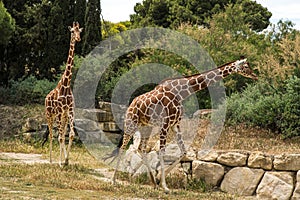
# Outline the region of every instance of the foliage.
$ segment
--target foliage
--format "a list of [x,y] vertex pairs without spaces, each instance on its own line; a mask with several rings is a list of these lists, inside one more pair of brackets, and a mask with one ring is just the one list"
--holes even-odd
[[[80,25],[84,27],[84,16],[82,16],[86,9],[85,1],[75,0],[62,1],[58,0],[30,0],[16,1],[2,0],[8,12],[15,20],[15,30],[13,35],[6,46],[0,46],[0,70],[1,74],[0,81],[1,85],[7,85],[9,80],[17,80],[28,74],[36,76],[40,79],[47,78],[45,79],[54,80],[57,74],[53,74],[53,71],[59,71],[59,66],[66,60],[69,46],[70,33],[67,27],[71,25],[75,20],[83,23]],[[76,49],[76,54],[81,53],[81,44],[79,44]]]
[[6,7],[5,9],[4,5],[2,1],[0,1],[0,34],[1,36],[0,41],[0,45],[5,45],[7,44],[15,29],[15,21],[10,14],[9,12],[8,14]]
[[85,15],[85,33],[83,39],[83,47],[82,51],[84,55],[88,54],[91,50],[97,46],[102,39],[101,29],[100,12],[101,14],[100,1],[98,0],[89,0],[87,4],[87,7]]
[[102,33],[103,38],[107,38],[120,33],[124,31],[128,30],[131,25],[132,24],[128,21],[116,23],[113,23],[109,21],[103,21],[102,24],[103,24]]
[[179,0],[174,1],[168,0],[146,0],[141,3],[137,3],[134,8],[135,14],[130,16],[132,22],[135,27],[153,26],[170,27],[174,28],[178,27],[181,23],[190,23],[194,25],[201,25],[208,26],[206,20],[212,17],[213,15],[224,11],[224,8],[230,3],[242,6],[243,10],[245,14],[245,21],[250,24],[251,28],[256,31],[261,31],[268,27],[270,18],[272,14],[265,8],[259,4],[254,1],[246,0],[236,0],[232,1],[226,0],[203,1],[195,0],[189,0],[185,1]]
[[262,81],[255,85],[248,86],[242,93],[233,94],[227,101],[227,112],[228,124],[232,124],[235,125],[241,123],[255,127],[259,127],[282,133],[285,137],[300,136],[300,107],[299,103],[300,97],[300,77],[292,76],[284,82],[280,89],[275,88],[267,83]]
[[56,86],[56,82],[51,82],[45,79],[39,80],[35,77],[34,76],[30,76],[22,80],[16,81],[11,80],[9,83],[9,87],[3,88],[5,87],[1,87],[0,90],[1,95],[0,96],[5,97],[7,98],[4,98],[0,99],[2,103],[12,104],[16,104],[21,105],[37,103],[42,104],[44,103],[44,99],[49,92]]

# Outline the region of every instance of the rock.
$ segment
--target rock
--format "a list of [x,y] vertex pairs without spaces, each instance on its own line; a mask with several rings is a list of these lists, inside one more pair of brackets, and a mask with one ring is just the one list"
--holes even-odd
[[258,184],[262,177],[264,173],[264,170],[260,169],[251,169],[247,167],[238,167],[231,169],[225,176],[221,184],[221,190],[225,192],[227,192],[231,194],[235,194],[243,196],[249,196],[253,195],[256,189]]
[[274,169],[279,170],[292,171],[296,171],[300,170],[300,154],[281,154],[283,155],[278,155],[274,157]]
[[174,162],[176,160],[180,157],[181,153],[179,146],[175,143],[173,144],[168,144],[166,145],[164,159],[166,163],[170,162]]
[[105,111],[101,110],[98,110],[96,114],[98,122],[110,122],[114,121],[114,117],[112,113],[112,112]]
[[261,168],[267,170],[271,170],[273,166],[272,156],[266,155],[261,152],[254,152],[252,153],[251,153],[248,159],[248,166],[252,168]]
[[259,199],[275,199],[286,200],[290,199],[291,196],[293,192],[293,173],[291,172],[266,172],[263,177],[258,187],[256,192]]
[[300,198],[300,171],[298,171],[297,174],[296,180],[296,184],[295,189],[293,193],[292,200],[299,200]]
[[202,161],[215,162],[217,159],[219,155],[218,152],[211,150],[203,150],[199,151],[197,155],[197,159]]
[[234,152],[223,152],[225,153],[221,153],[217,159],[217,162],[221,164],[223,164],[229,166],[237,167],[238,166],[245,166],[247,161],[248,155],[244,153]]
[[193,161],[192,165],[193,171],[193,177],[197,179],[203,179],[206,183],[214,186],[218,186],[224,175],[224,168],[222,165],[215,163],[206,162],[202,161]]
[[[141,155],[137,153],[136,148],[134,145],[130,145],[129,149],[127,150],[125,155],[124,158],[125,158],[123,162],[122,170],[124,170],[132,174],[135,170],[136,171],[135,174],[139,174],[147,172],[148,169],[147,168],[142,161]],[[151,168],[153,172],[156,172],[159,165],[159,160],[157,152],[153,151],[146,154],[148,163]]]
[[41,126],[38,120],[34,118],[27,118],[25,123],[22,128],[23,133],[30,132],[32,132],[37,131],[41,129]]
[[103,126],[101,124],[99,128],[102,127],[103,127],[103,128],[102,130],[106,132],[119,132],[121,131],[118,126],[115,122],[105,122],[104,121]]
[[103,110],[104,111],[111,112],[112,110],[111,105],[112,107],[112,104],[108,102],[104,102],[100,101],[98,104],[99,109]]
[[86,119],[77,119],[73,120],[75,121],[75,126],[85,131],[97,131],[99,130],[98,125],[98,123],[92,120]]

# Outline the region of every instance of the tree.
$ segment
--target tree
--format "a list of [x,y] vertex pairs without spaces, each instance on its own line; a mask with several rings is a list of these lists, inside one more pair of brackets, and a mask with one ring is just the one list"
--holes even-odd
[[87,7],[85,15],[85,24],[83,40],[83,47],[82,51],[84,55],[88,54],[93,48],[97,46],[102,39],[101,28],[100,13],[101,15],[100,1],[98,0],[89,0],[87,4]]
[[13,18],[12,18],[10,14],[4,6],[3,2],[0,1],[0,34],[1,36],[0,41],[0,45],[5,45],[7,44],[15,29],[15,22]]
[[208,26],[207,20],[217,13],[224,11],[226,6],[231,3],[234,4],[238,4],[242,6],[243,10],[246,14],[245,19],[250,25],[253,30],[257,31],[261,31],[266,28],[270,24],[269,20],[271,16],[270,12],[259,4],[254,1],[248,0],[213,0],[209,1],[203,0],[145,0],[141,3],[137,3],[134,8],[135,14],[131,15],[130,18],[132,22],[135,27],[144,26],[158,26],[176,28],[182,23],[190,23],[192,24]]
[[7,46],[11,37],[13,36],[13,33],[15,29],[15,21],[5,7],[2,1],[0,1],[0,36],[1,34],[0,41],[0,57],[2,57],[2,59],[0,59],[0,85],[7,82],[8,81],[7,78],[8,78],[6,73],[7,71],[7,66],[6,62],[7,54]]

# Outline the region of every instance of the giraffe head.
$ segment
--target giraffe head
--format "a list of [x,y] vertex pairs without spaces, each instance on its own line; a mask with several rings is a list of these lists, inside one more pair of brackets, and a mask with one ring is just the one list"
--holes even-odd
[[71,41],[76,42],[82,41],[81,40],[80,33],[82,32],[83,28],[79,28],[79,23],[77,22],[73,22],[73,27],[70,26],[68,27],[71,33]]
[[249,63],[247,62],[247,58],[241,58],[241,59],[234,62],[233,64],[237,73],[242,75],[242,76],[250,78],[254,80],[258,80],[257,76],[250,67]]

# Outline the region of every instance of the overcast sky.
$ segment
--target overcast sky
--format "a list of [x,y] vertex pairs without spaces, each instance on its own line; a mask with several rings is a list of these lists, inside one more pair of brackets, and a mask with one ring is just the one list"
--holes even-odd
[[[268,8],[268,9],[272,14],[271,22],[276,24],[280,19],[289,20],[296,24],[295,28],[300,29],[300,0],[257,0],[257,2]],[[137,2],[142,2],[142,0],[101,0],[102,13],[105,20],[113,22],[117,22],[129,20],[129,15],[134,13],[133,8]]]

